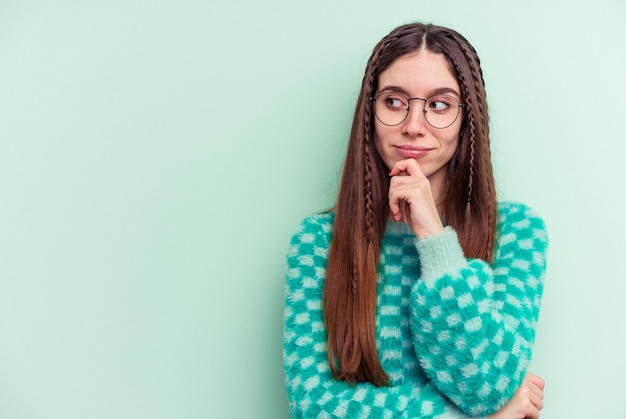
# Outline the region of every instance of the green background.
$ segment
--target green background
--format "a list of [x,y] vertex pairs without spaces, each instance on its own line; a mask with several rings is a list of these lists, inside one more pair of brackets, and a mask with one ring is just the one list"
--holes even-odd
[[544,418],[623,418],[626,331],[624,307],[625,168],[626,68],[626,7],[622,1],[571,2],[423,1],[210,2],[197,0],[29,1],[5,0],[0,3],[0,393],[0,418],[288,418],[281,359],[284,258],[289,238],[305,215],[332,206],[354,104],[367,58],[374,44],[396,25],[417,20],[452,26],[475,44],[483,63],[492,113],[493,155],[500,198],[527,202],[547,219],[551,240],[549,268],[532,370],[547,379]]

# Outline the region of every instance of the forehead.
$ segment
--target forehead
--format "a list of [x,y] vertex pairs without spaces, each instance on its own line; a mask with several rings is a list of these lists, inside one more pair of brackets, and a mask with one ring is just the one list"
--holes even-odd
[[395,60],[392,64],[379,75],[378,84],[378,90],[381,91],[391,87],[396,87],[406,91],[406,93],[417,96],[425,95],[432,91],[444,88],[449,88],[460,94],[459,84],[455,77],[451,71],[449,62],[445,56],[441,54],[437,54],[426,50],[422,50],[417,52],[404,55]]

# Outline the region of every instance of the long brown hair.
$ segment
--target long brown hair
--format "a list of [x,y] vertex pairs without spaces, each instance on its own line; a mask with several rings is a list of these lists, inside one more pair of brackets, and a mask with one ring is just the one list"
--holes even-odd
[[461,100],[465,105],[458,147],[448,166],[448,183],[441,209],[447,225],[455,228],[466,257],[477,258],[492,262],[495,243],[497,207],[489,144],[489,132],[486,94],[480,62],[475,50],[463,36],[448,28],[416,23],[397,27],[376,45],[366,67],[352,125],[337,201],[323,294],[323,311],[328,341],[328,355],[330,367],[336,378],[351,383],[367,381],[379,386],[388,384],[388,377],[381,365],[376,348],[377,267],[386,221],[389,216],[388,195],[389,182],[388,170],[376,152],[373,131],[373,106],[371,100],[377,90],[379,75],[397,59],[406,54],[424,49],[445,55],[461,88]]

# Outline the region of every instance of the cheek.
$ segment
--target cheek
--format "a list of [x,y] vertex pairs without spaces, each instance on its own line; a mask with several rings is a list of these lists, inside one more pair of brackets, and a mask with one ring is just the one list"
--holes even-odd
[[376,145],[384,146],[390,144],[392,140],[398,133],[399,126],[390,127],[383,124],[376,120],[374,127],[373,133]]
[[459,136],[457,135],[450,137],[447,142],[450,148],[456,149],[458,147],[459,143]]
[[377,154],[383,161],[388,168],[390,167],[390,151],[389,147],[391,144],[391,139],[392,137],[389,132],[389,127],[385,126],[380,127],[376,123],[373,134],[373,138]]
[[446,154],[448,158],[448,160],[452,158],[456,152],[458,148],[459,144],[459,140],[458,137],[451,137],[447,143],[446,149],[447,148],[445,155]]
[[454,150],[458,147],[460,138],[460,123],[457,127],[456,125],[454,129],[447,133],[447,134],[444,139],[444,140],[448,146],[449,147]]
[[374,138],[373,138],[377,153],[382,157],[384,156],[385,135],[385,130],[380,128],[378,123],[376,123],[375,126],[373,134]]
[[378,136],[375,133],[374,137],[374,141],[376,154],[380,157],[387,167],[389,170],[389,164],[388,159],[385,152],[384,147],[381,142]]
[[458,148],[460,143],[458,130],[453,130],[445,135],[439,137],[440,143],[442,148],[441,150],[442,154],[441,155],[442,157],[448,164],[455,154]]
[[376,150],[379,155],[381,155],[382,151],[382,143],[378,134],[376,133],[374,133],[374,142]]

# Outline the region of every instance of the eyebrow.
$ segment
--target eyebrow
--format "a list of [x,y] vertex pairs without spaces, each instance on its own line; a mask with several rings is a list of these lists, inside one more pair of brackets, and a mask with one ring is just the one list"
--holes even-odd
[[[439,87],[441,88],[436,88],[429,91],[426,97],[430,97],[434,95],[445,94],[452,94],[457,96],[460,100],[461,96],[455,89],[447,87]],[[411,96],[408,91],[403,88],[399,86],[389,85],[391,86],[385,86],[384,88],[380,89],[379,93],[381,93],[389,91],[401,93],[410,98]]]

